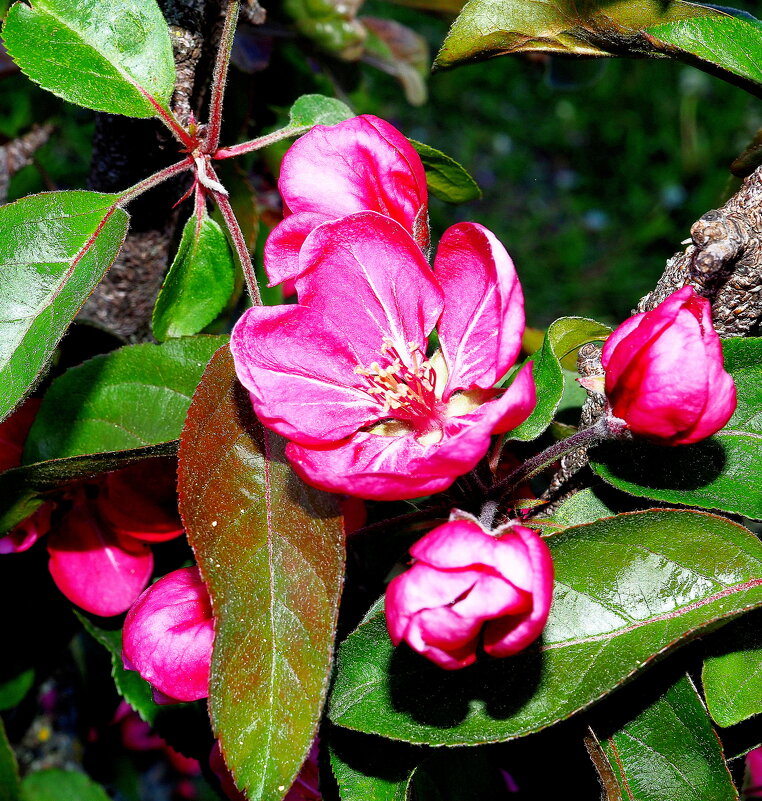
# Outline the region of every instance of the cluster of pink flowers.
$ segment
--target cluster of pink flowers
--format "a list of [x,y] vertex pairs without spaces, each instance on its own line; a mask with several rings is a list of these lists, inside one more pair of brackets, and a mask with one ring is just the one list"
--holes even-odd
[[[264,265],[273,283],[292,280],[298,296],[298,304],[248,309],[236,326],[230,342],[238,373],[262,422],[290,440],[286,452],[296,472],[310,483],[330,491],[379,500],[411,498],[444,490],[459,476],[471,470],[487,452],[491,435],[511,430],[528,417],[536,402],[530,364],[521,369],[506,391],[493,388],[513,365],[519,352],[524,325],[523,295],[510,257],[495,236],[478,224],[464,223],[451,227],[441,239],[432,270],[424,255],[429,241],[425,176],[420,159],[405,137],[388,124],[371,117],[357,117],[328,129],[318,125],[291,148],[282,165],[280,185],[288,215],[269,237]],[[436,326],[441,349],[429,356],[426,342]]]
[[[47,502],[0,540],[0,554],[19,553],[27,550],[46,534],[50,573],[56,585],[67,598],[88,612],[103,616],[120,614],[128,609],[150,581],[154,563],[150,543],[161,542],[180,536],[183,532],[176,505],[175,465],[172,459],[152,459],[72,486],[54,502]],[[0,467],[7,469],[19,466],[24,442],[39,404],[34,399],[0,425]]]

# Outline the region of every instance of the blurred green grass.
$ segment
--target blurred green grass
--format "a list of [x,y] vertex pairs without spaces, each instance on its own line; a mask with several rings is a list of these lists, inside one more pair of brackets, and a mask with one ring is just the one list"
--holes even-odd
[[[359,88],[350,95],[358,113],[373,112],[397,124],[406,134],[447,152],[472,172],[484,191],[483,200],[454,208],[432,199],[431,218],[435,236],[458,220],[476,220],[492,229],[512,254],[524,286],[529,324],[543,326],[562,314],[591,316],[610,323],[620,321],[659,278],[667,258],[683,247],[679,243],[689,236],[690,225],[707,210],[721,205],[737,185],[727,168],[762,125],[762,107],[757,99],[695,69],[667,60],[552,60],[549,64],[518,57],[504,57],[431,76],[429,104],[417,109],[406,104],[394,79],[365,67]],[[382,2],[367,2],[363,13],[393,16],[424,34],[435,52],[447,29],[445,22]],[[752,11],[751,4],[735,3]]]

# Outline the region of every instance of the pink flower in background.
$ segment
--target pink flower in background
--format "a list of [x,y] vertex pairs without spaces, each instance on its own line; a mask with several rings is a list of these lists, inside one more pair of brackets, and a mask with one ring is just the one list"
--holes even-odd
[[296,278],[301,270],[299,254],[304,241],[312,230],[323,223],[362,211],[374,211],[394,219],[407,230],[424,251],[428,248],[429,238],[426,176],[420,158],[407,139],[389,123],[370,115],[362,115],[329,127],[317,125],[295,142],[284,156],[280,170],[279,187],[284,206],[284,219],[272,232],[265,246],[265,266],[272,285]]
[[534,532],[517,524],[498,537],[486,533],[475,521],[454,520],[435,528],[409,550],[415,561],[410,569],[392,580],[386,591],[386,619],[392,642],[397,645],[404,640],[416,651],[445,669],[458,669],[474,663],[480,640],[490,656],[505,657],[525,649],[540,635],[546,623],[551,603],[553,582],[553,565],[548,547]]
[[602,364],[605,370],[605,391],[612,414],[626,423],[626,427],[635,434],[663,444],[678,445],[694,443],[714,434],[728,422],[736,407],[736,392],[732,377],[724,370],[720,340],[712,324],[710,303],[705,299],[698,297],[692,287],[686,286],[669,296],[653,311],[635,315],[619,326],[607,340],[602,353]]
[[[250,308],[237,323],[230,340],[238,377],[249,391],[255,411],[264,424],[291,440],[285,453],[303,480],[324,489],[370,499],[405,499],[444,490],[459,476],[471,470],[488,450],[491,434],[509,431],[527,418],[536,403],[530,364],[520,370],[506,391],[492,389],[518,357],[524,325],[523,296],[512,262],[499,241],[484,227],[468,222],[451,227],[441,240],[433,272],[413,239],[395,220],[367,211],[319,226],[306,238],[301,255],[302,274],[296,279],[299,305]],[[437,325],[441,350],[427,358],[427,337]]]
[[136,671],[154,687],[154,700],[160,703],[171,703],[196,700],[207,697],[214,636],[214,622],[209,595],[196,567],[176,570],[160,579],[142,594],[127,614],[123,631],[123,660],[127,669]]
[[749,752],[746,756],[746,767],[747,779],[744,789],[744,798],[762,798],[762,747],[757,747]]
[[[120,614],[129,608],[149,582],[153,569],[153,556],[148,542],[164,541],[183,534],[176,506],[175,465],[173,459],[151,459],[68,488],[53,502],[47,502],[0,540],[0,554],[20,553],[28,549],[48,533],[49,571],[58,588],[69,600],[91,613],[103,616]],[[39,403],[29,401],[20,410],[0,426],[0,465],[7,469],[20,465],[23,445]]]

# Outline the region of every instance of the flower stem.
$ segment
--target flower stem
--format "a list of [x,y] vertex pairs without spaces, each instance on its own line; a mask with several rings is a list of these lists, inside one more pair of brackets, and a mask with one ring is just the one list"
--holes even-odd
[[297,127],[286,127],[252,140],[225,148],[221,148],[216,151],[212,157],[217,160],[230,158],[258,150],[283,139],[296,136],[310,130],[310,126],[301,126]]
[[[229,232],[232,243],[240,261],[250,296],[254,305],[262,305],[262,301],[258,286],[256,274],[246,241],[227,195],[213,189],[210,192],[221,213]],[[209,167],[213,180],[219,181],[213,169]]]
[[115,205],[122,206],[129,202],[146,191],[162,183],[173,176],[189,170],[193,168],[193,162],[190,157],[186,157],[185,159],[161,170],[144,179],[121,193]]
[[229,0],[227,8],[213,75],[210,105],[210,114],[204,146],[204,153],[214,153],[218,150],[222,119],[222,109],[228,69],[239,12],[240,0]]
[[618,438],[622,432],[621,426],[616,424],[616,418],[611,418],[604,414],[592,427],[578,431],[566,439],[555,443],[542,452],[527,460],[512,472],[504,479],[492,486],[488,494],[488,498],[501,497],[508,495],[516,489],[522,483],[536,475],[563,456],[582,447],[588,448],[598,444],[604,440]]

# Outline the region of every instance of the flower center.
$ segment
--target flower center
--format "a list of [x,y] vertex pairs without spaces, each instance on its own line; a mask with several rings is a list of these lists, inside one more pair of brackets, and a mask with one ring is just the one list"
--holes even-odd
[[373,362],[368,368],[360,366],[355,368],[355,373],[364,377],[368,385],[365,391],[383,405],[383,412],[397,419],[421,421],[421,418],[429,419],[436,416],[438,400],[436,393],[437,377],[435,370],[416,343],[408,343],[410,365],[405,363],[391,340],[385,339],[381,350],[384,355],[391,359],[391,364],[382,368],[378,362]]

